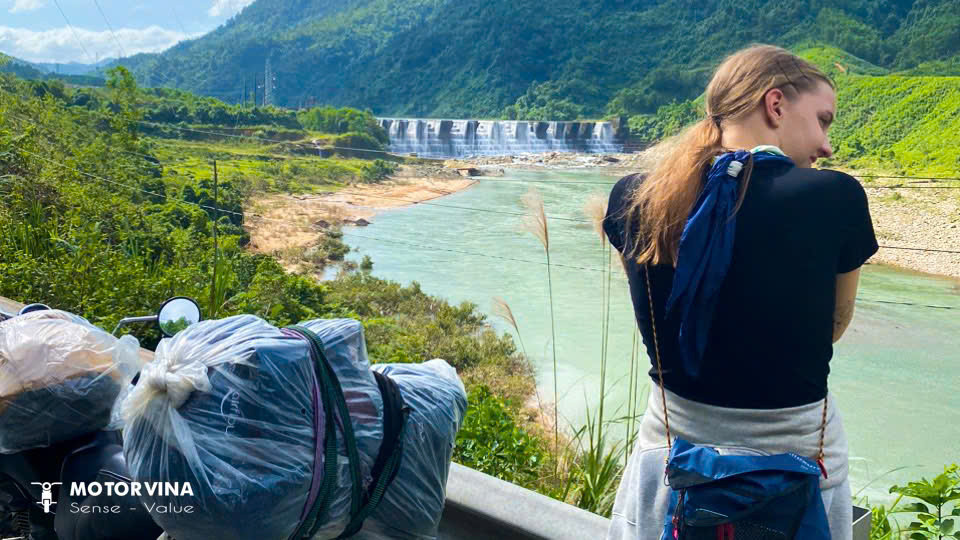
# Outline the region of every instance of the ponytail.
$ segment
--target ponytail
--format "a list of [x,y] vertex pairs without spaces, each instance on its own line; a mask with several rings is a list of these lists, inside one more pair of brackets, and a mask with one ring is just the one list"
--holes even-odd
[[663,155],[652,172],[634,193],[626,211],[626,231],[637,231],[627,256],[636,259],[639,264],[675,264],[681,236],[687,218],[703,186],[704,176],[714,156],[721,152],[721,131],[714,119],[707,116],[678,135],[660,144]]

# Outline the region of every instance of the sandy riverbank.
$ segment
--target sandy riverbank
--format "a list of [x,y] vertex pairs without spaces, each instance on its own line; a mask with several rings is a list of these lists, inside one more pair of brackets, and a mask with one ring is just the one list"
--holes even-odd
[[[880,245],[952,251],[960,251],[960,189],[897,189],[875,188],[865,184],[876,235]],[[881,247],[878,253],[871,258],[871,262],[887,264],[925,273],[960,279],[960,253],[895,249]]]
[[[476,183],[475,179],[465,178],[453,171],[433,170],[422,167],[404,167],[390,179],[377,184],[356,184],[332,193],[300,195],[281,194],[262,197],[254,200],[248,210],[246,228],[251,234],[249,249],[254,252],[278,255],[288,269],[295,270],[299,264],[295,262],[304,250],[319,243],[321,231],[334,225],[364,225],[374,220],[377,212],[429,201],[470,187]],[[431,176],[422,176],[425,172]]]

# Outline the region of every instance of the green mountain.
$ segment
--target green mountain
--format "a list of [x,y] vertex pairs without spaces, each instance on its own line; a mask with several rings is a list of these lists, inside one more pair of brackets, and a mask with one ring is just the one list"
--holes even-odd
[[63,73],[55,73],[44,71],[37,65],[0,53],[0,73],[11,73],[21,78],[34,80],[47,81],[61,81],[65,83],[81,86],[101,86],[105,83],[102,78],[91,75],[83,75]]
[[854,70],[868,75],[913,70],[920,74],[943,69],[960,69],[960,0],[803,0],[789,3],[766,0],[528,0],[258,0],[221,27],[201,38],[180,44],[159,55],[142,55],[123,61],[145,85],[171,85],[237,103],[269,59],[275,79],[274,103],[283,106],[319,103],[370,108],[377,115],[550,118],[555,119],[655,112],[661,104],[695,97],[701,91],[713,65],[726,54],[753,42],[769,42],[797,49],[839,50]]

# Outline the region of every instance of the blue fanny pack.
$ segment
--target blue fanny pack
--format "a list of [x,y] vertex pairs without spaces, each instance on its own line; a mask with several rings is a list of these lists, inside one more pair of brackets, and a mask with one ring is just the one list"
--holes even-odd
[[704,540],[777,539],[830,540],[830,532],[819,486],[820,468],[814,460],[791,453],[766,456],[721,455],[713,448],[693,444],[678,438],[672,446],[666,470],[666,477],[673,490],[661,540]]

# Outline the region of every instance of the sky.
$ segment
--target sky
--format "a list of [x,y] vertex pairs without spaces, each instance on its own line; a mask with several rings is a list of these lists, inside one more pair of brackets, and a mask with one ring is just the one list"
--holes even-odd
[[191,39],[212,31],[254,0],[0,0],[0,52],[25,60],[35,62],[67,63],[72,62],[91,64],[109,57],[128,56],[143,52],[159,52],[184,39]]

